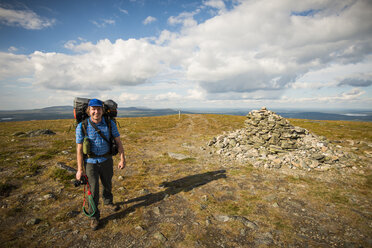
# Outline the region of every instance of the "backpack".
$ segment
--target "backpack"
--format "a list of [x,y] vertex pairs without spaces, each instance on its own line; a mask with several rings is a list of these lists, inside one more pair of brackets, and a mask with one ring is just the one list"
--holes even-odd
[[88,121],[90,121],[88,114],[86,112],[90,99],[85,98],[81,98],[75,97],[74,102],[74,117],[76,120],[76,127],[82,121],[82,126],[83,132],[85,136],[83,143],[83,152],[84,156],[91,158],[98,157],[115,156],[118,152],[118,147],[115,141],[112,137],[111,120],[116,123],[117,111],[117,103],[112,100],[108,100],[103,102],[103,117],[109,129],[109,139],[106,138],[96,126],[93,122],[90,122],[91,125],[97,132],[110,146],[110,151],[106,154],[98,156],[91,151],[90,150],[90,144],[88,139],[87,134]]
[[[84,98],[75,97],[74,102],[74,110],[73,108],[74,117],[76,120],[76,124],[78,124],[89,117],[85,110],[87,110],[90,99]],[[103,117],[107,117],[112,120],[116,123],[117,111],[117,107],[118,107],[117,103],[112,100],[107,100],[103,102]]]

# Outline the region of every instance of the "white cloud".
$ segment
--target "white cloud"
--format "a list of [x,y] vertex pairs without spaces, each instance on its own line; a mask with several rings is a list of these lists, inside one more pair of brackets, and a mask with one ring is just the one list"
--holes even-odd
[[[362,62],[372,50],[371,45],[372,23],[364,21],[372,14],[372,9],[369,1],[344,1],[334,5],[332,1],[313,2],[309,1],[249,1],[243,3],[231,11],[215,17],[193,28],[184,28],[179,38],[173,39],[170,43],[170,47],[181,47],[191,55],[182,61],[189,79],[199,81],[202,87],[211,92],[248,92],[262,90],[282,89],[309,71],[327,67],[333,64],[342,64]],[[290,15],[294,11],[303,11],[314,9],[322,9],[313,16]]]
[[357,87],[367,87],[372,85],[372,73],[359,73],[357,74],[348,76],[350,77],[345,78],[338,84],[339,86],[346,85]]
[[296,82],[287,85],[288,90],[291,88],[296,89],[319,89],[324,88],[351,85],[345,83],[346,78],[347,79],[367,80],[372,78],[371,72],[372,64],[372,56],[368,56],[359,63],[345,64],[332,64],[327,67],[322,68],[313,70],[308,72],[297,79]]
[[140,99],[140,95],[139,94],[123,93],[119,96],[118,100],[119,98],[119,101],[123,102],[132,101],[136,101]]
[[20,10],[6,9],[2,7],[0,7],[0,23],[4,25],[13,26],[18,26],[27,29],[36,30],[46,28],[54,25],[56,21],[55,19],[51,19],[45,18],[39,16],[34,12],[30,10]]
[[339,98],[339,99],[344,100],[349,100],[356,99],[363,95],[364,93],[365,95],[365,91],[363,91],[358,88],[353,88],[351,91],[342,93],[340,97]]
[[77,43],[75,40],[69,40],[71,41],[67,41],[64,45],[65,48],[68,49],[72,50],[76,47]]
[[145,25],[146,25],[156,21],[157,19],[155,17],[149,16],[143,21],[144,26]]
[[174,92],[167,92],[167,93],[156,95],[155,98],[156,101],[169,101],[173,100],[182,99],[182,96]]
[[195,88],[197,89],[191,89],[187,91],[188,95],[187,95],[186,99],[197,100],[205,100],[205,92],[201,89]]
[[30,55],[33,64],[35,68],[34,74],[35,84],[43,86],[47,88],[60,89],[103,90],[109,90],[115,85],[134,85],[146,83],[148,79],[156,76],[161,70],[163,66],[158,59],[162,51],[156,47],[143,40],[136,40],[132,39],[124,41],[120,39],[113,43],[108,40],[101,40],[97,44],[87,43],[76,44],[73,42],[68,42],[66,46],[75,51],[80,51],[80,54],[73,55],[69,55],[58,53],[45,53],[37,51]]
[[285,91],[279,90],[258,90],[254,92],[225,92],[213,93],[209,93],[206,95],[206,99],[211,100],[224,100],[222,101],[229,100],[237,101],[246,100],[275,100],[280,99],[284,92]]
[[[167,20],[170,25],[182,24],[178,31],[163,30],[157,38],[150,38],[109,41],[102,40],[95,43],[84,41],[68,41],[65,45],[73,54],[35,52],[27,56],[0,53],[0,78],[32,75],[34,84],[50,89],[88,91],[109,90],[117,86],[141,85],[145,83],[174,82],[185,85],[184,89],[165,87],[149,94],[139,94],[127,93],[120,96],[121,101],[159,101],[163,102],[170,101],[225,101],[240,102],[272,100],[277,103],[291,100],[295,102],[325,101],[353,101],[365,97],[369,91],[363,91],[358,88],[347,92],[350,87],[371,87],[372,41],[372,22],[367,22],[372,14],[372,5],[369,0],[319,1],[243,1],[228,12],[222,1],[210,0],[204,2],[192,12],[184,12]],[[331,92],[332,87],[338,91],[345,90],[342,94],[323,96],[285,98],[286,91],[326,89]],[[199,24],[196,20],[197,15],[206,10],[206,6],[224,10],[215,16]],[[99,25],[113,25],[115,20],[107,21],[103,20]]]
[[288,88],[299,89],[320,89],[326,87],[333,86],[333,83],[321,82],[299,82],[297,81],[288,86]]
[[226,8],[225,4],[223,0],[208,0],[203,2],[204,5],[210,7],[217,9],[222,13],[226,10]]
[[67,41],[64,45],[65,48],[73,51],[81,53],[82,52],[87,52],[91,51],[95,49],[95,45],[93,43],[89,42],[84,42],[78,43],[78,42],[74,40],[69,40],[71,41]]
[[124,9],[123,9],[119,7],[119,10],[121,13],[128,14],[128,10]]
[[25,77],[33,73],[33,65],[29,57],[24,55],[17,55],[10,53],[6,53],[0,52],[0,80],[8,79],[14,77],[20,76],[21,77]]
[[99,21],[91,21],[94,25],[100,28],[106,27],[108,25],[114,25],[116,23],[115,20],[111,19],[102,19]]
[[307,97],[291,98],[284,96],[283,96],[279,102],[287,102],[294,103],[298,102],[301,103],[305,102],[322,103],[333,103],[337,102],[342,103],[346,103],[351,101],[355,101],[360,100],[358,101],[362,101],[366,100],[364,99],[359,98],[367,92],[361,90],[358,88],[354,88],[350,90],[350,91],[341,93],[336,95],[327,96]]
[[12,53],[13,52],[19,51],[17,50],[19,49],[13,46],[12,46],[8,48],[8,51]]
[[180,14],[177,16],[172,16],[168,18],[168,24],[173,25],[181,24],[185,27],[189,27],[187,28],[193,27],[197,25],[197,22],[198,21],[194,20],[194,15],[198,14],[200,11],[199,9],[193,12],[184,12]]

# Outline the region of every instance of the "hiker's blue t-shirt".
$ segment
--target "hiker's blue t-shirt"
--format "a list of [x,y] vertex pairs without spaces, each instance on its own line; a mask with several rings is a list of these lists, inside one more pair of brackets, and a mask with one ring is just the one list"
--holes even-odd
[[[87,125],[87,135],[89,139],[90,143],[90,148],[93,153],[97,155],[104,155],[110,151],[110,146],[96,131],[91,125],[88,120]],[[82,127],[82,122],[77,125],[76,131],[76,144],[82,144],[85,136]],[[102,134],[109,140],[109,130],[104,118],[102,118],[102,121],[95,125],[100,129]],[[89,158],[85,159],[85,162],[90,163],[100,163],[104,162],[107,158],[103,157],[97,157],[95,158]],[[120,136],[116,125],[112,120],[111,122],[112,136],[115,138]]]

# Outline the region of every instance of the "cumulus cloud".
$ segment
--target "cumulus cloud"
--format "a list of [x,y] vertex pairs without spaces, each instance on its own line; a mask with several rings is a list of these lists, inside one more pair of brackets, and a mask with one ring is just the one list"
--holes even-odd
[[145,25],[146,25],[156,21],[157,19],[155,17],[149,16],[143,21],[144,26]]
[[[123,86],[165,81],[181,81],[187,84],[198,85],[195,89],[187,88],[186,95],[171,91],[151,97],[156,100],[198,99],[219,100],[281,99],[287,89],[314,89],[324,87],[341,86],[366,87],[371,86],[371,78],[370,69],[364,69],[364,76],[356,71],[336,82],[335,77],[324,79],[325,68],[334,68],[333,74],[348,65],[371,64],[372,40],[372,22],[368,22],[372,13],[372,4],[369,0],[317,1],[273,1],[269,0],[255,1],[244,1],[227,11],[223,1],[209,0],[191,12],[184,12],[168,18],[169,25],[182,25],[177,31],[162,30],[160,37],[111,41],[102,40],[95,43],[83,41],[68,41],[64,46],[74,54],[35,52],[27,56],[21,55],[0,54],[0,64],[8,56],[11,63],[0,69],[0,77],[12,75],[19,67],[17,63],[25,68],[24,73],[32,73],[35,84],[51,89],[70,90],[107,90],[118,85]],[[359,89],[339,95],[320,99],[337,101],[356,99],[365,93]],[[196,16],[207,9],[202,6],[224,10],[217,15],[201,23],[197,23]],[[140,96],[123,94],[120,98],[133,101],[140,100]],[[321,75],[316,75],[318,80],[307,80],[304,76],[319,71]],[[114,20],[104,22],[99,25],[114,24]]]
[[[170,47],[181,47],[193,55],[182,62],[189,79],[200,82],[201,86],[209,92],[214,93],[230,91],[231,92],[251,92],[259,90],[274,90],[283,89],[298,78],[311,70],[316,70],[334,64],[360,63],[372,50],[371,45],[372,23],[364,21],[372,14],[372,8],[370,2],[366,1],[323,1],[319,2],[307,1],[248,1],[242,3],[233,10],[210,19],[192,28],[185,28],[179,38],[171,40]],[[311,9],[320,9],[317,13],[309,16],[303,15],[293,15],[293,12],[303,13]],[[272,9],[276,9],[273,16]]]
[[221,12],[220,13],[224,12],[226,8],[225,4],[223,0],[208,0],[203,2],[204,5],[210,7],[217,9]]
[[346,100],[355,99],[359,97],[364,94],[365,94],[365,91],[363,91],[358,88],[353,88],[351,91],[342,93],[340,97],[339,98],[343,100],[345,99]]
[[[366,92],[361,90],[358,88],[354,88],[349,91],[340,93],[340,94],[328,96],[306,97],[308,98],[292,98],[284,96],[283,96],[279,102],[284,102],[297,103],[295,102],[301,103],[308,102],[325,103],[346,102],[358,101],[362,101],[364,100],[360,97],[366,93]],[[371,101],[371,99],[366,99],[367,101]]]
[[156,95],[155,98],[156,101],[169,101],[179,99],[183,98],[182,97],[182,96],[174,92],[166,92],[168,93],[160,94]]
[[145,83],[148,79],[157,75],[163,66],[158,60],[160,50],[146,41],[130,39],[125,41],[120,39],[112,43],[108,40],[101,40],[97,44],[87,43],[76,44],[69,41],[67,47],[75,51],[80,51],[80,54],[70,55],[59,53],[45,53],[37,51],[30,55],[33,64],[35,68],[34,75],[35,83],[43,86],[47,88],[60,89],[93,89],[108,90],[114,85],[135,85]]
[[18,26],[26,29],[35,30],[46,28],[54,25],[56,21],[55,19],[50,19],[41,17],[34,12],[30,10],[18,10],[8,9],[1,7],[0,8],[0,23],[4,25],[13,26]]
[[351,76],[353,77],[344,78],[338,85],[340,86],[347,85],[357,87],[367,87],[372,85],[372,73],[363,73],[361,74]]
[[199,89],[191,89],[187,91],[187,94],[186,99],[197,100],[204,100],[206,98],[205,93],[203,90]]
[[174,26],[175,25],[181,24],[185,27],[189,27],[187,28],[193,27],[197,25],[197,21],[195,20],[194,19],[194,15],[195,15],[201,11],[199,9],[193,12],[184,12],[180,14],[177,16],[172,16],[168,18],[168,22],[169,24]]
[[17,55],[10,53],[6,53],[0,52],[0,80],[2,80],[7,79],[12,77],[23,76],[25,77],[29,75],[32,75],[33,71],[33,65],[31,61],[29,56],[23,55]]
[[140,95],[139,94],[123,93],[119,96],[118,100],[119,98],[119,101],[123,102],[132,101],[136,101],[140,99]]

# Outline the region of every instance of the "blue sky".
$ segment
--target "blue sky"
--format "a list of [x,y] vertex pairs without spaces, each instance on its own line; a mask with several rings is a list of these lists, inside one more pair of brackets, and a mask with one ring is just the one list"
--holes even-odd
[[372,3],[367,0],[282,1],[270,0],[255,1],[227,0],[206,0],[200,1],[164,0],[80,1],[34,0],[30,1],[0,1],[0,109],[28,109],[59,105],[71,105],[75,96],[116,100],[121,107],[138,106],[162,108],[257,108],[264,106],[271,108],[345,108],[372,109],[372,20]]

